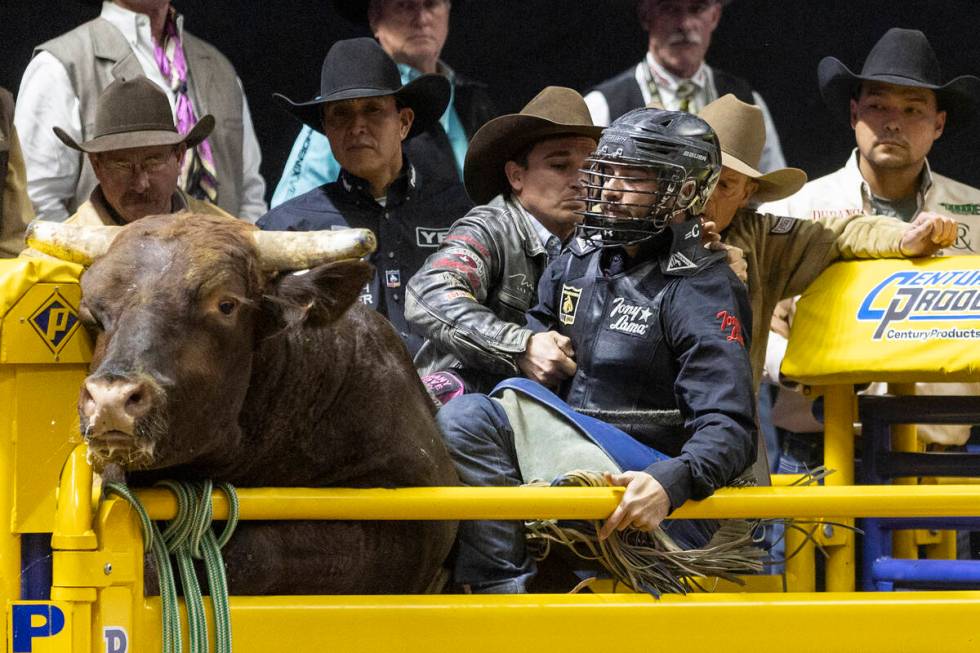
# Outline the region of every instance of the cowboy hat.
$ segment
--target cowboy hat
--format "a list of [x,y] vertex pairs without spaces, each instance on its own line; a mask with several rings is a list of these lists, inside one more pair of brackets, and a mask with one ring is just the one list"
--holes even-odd
[[203,141],[214,128],[215,121],[212,115],[204,115],[184,136],[178,132],[169,102],[163,90],[141,74],[130,79],[116,78],[102,93],[97,100],[94,136],[89,140],[78,144],[66,131],[58,127],[53,128],[54,133],[64,144],[73,149],[88,153],[94,153],[133,148],[185,144],[190,149]]
[[939,61],[922,31],[907,29],[893,28],[886,32],[870,51],[859,75],[852,72],[840,61],[833,57],[823,57],[818,66],[818,81],[821,94],[829,109],[837,116],[850,121],[849,100],[856,96],[855,91],[861,81],[874,81],[902,86],[931,89],[935,92],[939,108],[947,112],[947,127],[958,128],[969,122],[977,113],[980,102],[980,78],[970,75],[963,75],[943,84]]
[[[353,24],[367,26],[368,24],[368,8],[370,4],[370,0],[332,0],[332,5],[335,12]],[[453,6],[458,6],[462,4],[464,0],[454,0]]]
[[484,124],[471,139],[464,163],[464,184],[471,199],[478,204],[484,204],[497,195],[510,189],[504,170],[505,163],[518,155],[531,144],[548,137],[571,136],[584,136],[597,141],[603,128],[593,125],[587,105],[580,94],[570,88],[551,86],[544,89],[527,104],[519,113],[500,116]]
[[338,41],[329,50],[322,65],[320,91],[316,97],[306,102],[296,102],[277,92],[273,96],[284,108],[305,124],[322,133],[322,105],[329,102],[379,96],[393,96],[402,106],[411,108],[415,115],[408,137],[426,130],[442,116],[450,100],[451,86],[447,77],[436,74],[424,74],[402,86],[397,65],[373,38],[363,37]]
[[709,124],[718,136],[722,154],[722,165],[745,175],[756,181],[758,185],[752,199],[757,202],[773,201],[787,197],[798,191],[807,182],[807,176],[802,170],[795,168],[783,168],[764,174],[757,169],[765,142],[765,126],[762,112],[759,107],[739,101],[733,94],[727,94],[705,106],[698,115]]

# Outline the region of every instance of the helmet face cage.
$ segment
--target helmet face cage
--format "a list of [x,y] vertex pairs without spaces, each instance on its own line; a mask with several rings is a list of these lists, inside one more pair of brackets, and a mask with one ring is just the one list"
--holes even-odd
[[720,175],[720,153],[716,136],[707,123],[690,114],[652,109],[637,109],[622,116],[603,132],[597,150],[587,161],[588,168],[583,170],[585,191],[583,221],[578,227],[578,236],[602,246],[635,244],[663,232],[677,213],[685,211],[690,215],[697,215],[702,211]]

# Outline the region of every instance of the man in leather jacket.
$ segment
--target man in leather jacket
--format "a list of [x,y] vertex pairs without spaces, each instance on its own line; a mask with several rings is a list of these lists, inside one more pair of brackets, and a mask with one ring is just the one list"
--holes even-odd
[[571,237],[583,206],[580,168],[594,148],[601,129],[593,126],[583,100],[577,92],[563,87],[547,87],[518,113],[498,117],[482,127],[474,137],[466,158],[465,177],[468,193],[479,205],[453,225],[437,252],[433,253],[407,286],[405,315],[414,330],[428,339],[416,357],[416,366],[438,395],[449,389],[487,392],[502,378],[519,374],[521,366],[537,364],[536,357],[550,355],[547,349],[528,348],[532,333],[525,326],[525,312],[536,302],[536,285],[545,267]]

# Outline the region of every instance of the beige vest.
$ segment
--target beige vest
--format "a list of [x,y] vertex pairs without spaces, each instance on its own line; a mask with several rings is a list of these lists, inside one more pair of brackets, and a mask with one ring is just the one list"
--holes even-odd
[[26,176],[23,156],[13,123],[14,107],[13,96],[5,89],[0,88],[0,192],[2,196],[0,203],[0,257],[14,257],[24,246],[23,238],[26,225],[34,216],[34,211],[26,192]]
[[[216,127],[209,137],[217,171],[218,191],[217,204],[231,215],[239,215],[243,179],[242,133],[242,95],[234,69],[229,61],[211,45],[184,31],[182,41],[188,64],[188,85],[195,110],[199,116],[210,114],[215,117]],[[144,74],[139,61],[120,31],[103,18],[97,18],[39,46],[34,51],[47,51],[64,65],[80,103],[83,141],[93,137],[97,99],[104,89],[119,75],[130,77]],[[80,174],[73,199],[68,208],[72,213],[86,201],[98,182],[86,156],[70,153],[81,158]]]

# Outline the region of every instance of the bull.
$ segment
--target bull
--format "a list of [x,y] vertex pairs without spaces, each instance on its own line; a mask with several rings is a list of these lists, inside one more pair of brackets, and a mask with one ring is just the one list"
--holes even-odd
[[[400,339],[386,319],[357,301],[374,269],[357,258],[373,248],[373,235],[364,229],[311,234],[263,233],[243,221],[188,213],[147,217],[121,228],[100,227],[81,235],[75,226],[35,222],[28,241],[35,249],[90,265],[83,275],[79,317],[96,338],[89,377],[85,378],[78,402],[81,429],[95,470],[121,465],[132,484],[150,483],[161,478],[211,478],[238,486],[371,487],[453,485],[459,482],[434,420],[434,409]],[[455,523],[395,521],[243,521],[224,552],[231,594],[414,593],[432,587],[454,540]],[[324,241],[310,251],[310,241]]]

